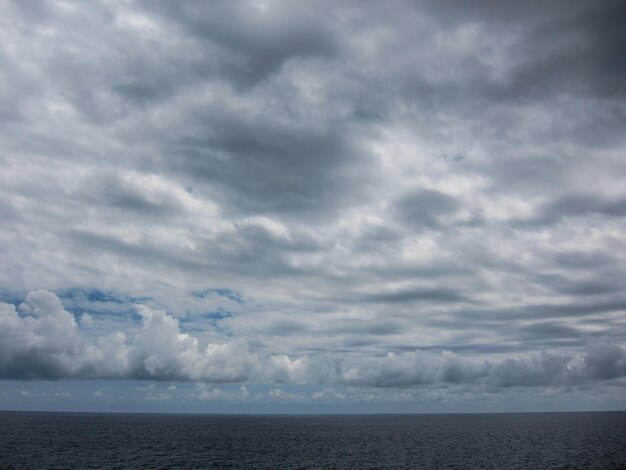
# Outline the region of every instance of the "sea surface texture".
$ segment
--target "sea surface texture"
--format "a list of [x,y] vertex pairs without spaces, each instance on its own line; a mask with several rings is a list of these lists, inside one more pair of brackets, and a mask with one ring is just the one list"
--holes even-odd
[[422,415],[289,416],[164,415],[1,412],[0,417],[0,468],[250,468],[295,469],[318,468],[338,469],[397,468],[492,468],[497,469],[592,468],[603,469],[626,468],[626,412],[588,413]]

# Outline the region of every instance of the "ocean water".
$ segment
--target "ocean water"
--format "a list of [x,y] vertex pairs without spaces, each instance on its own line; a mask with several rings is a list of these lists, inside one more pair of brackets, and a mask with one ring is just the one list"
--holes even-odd
[[289,416],[46,413],[0,412],[0,468],[240,468],[297,469],[460,468],[527,469],[564,468],[599,469],[626,468],[626,412],[588,413],[545,413],[511,414]]

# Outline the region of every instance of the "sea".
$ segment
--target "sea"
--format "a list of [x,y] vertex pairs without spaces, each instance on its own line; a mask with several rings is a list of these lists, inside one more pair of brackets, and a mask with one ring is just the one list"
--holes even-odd
[[12,412],[0,412],[0,469],[176,468],[309,469],[513,469],[626,469],[626,412],[407,415],[225,415],[123,414]]

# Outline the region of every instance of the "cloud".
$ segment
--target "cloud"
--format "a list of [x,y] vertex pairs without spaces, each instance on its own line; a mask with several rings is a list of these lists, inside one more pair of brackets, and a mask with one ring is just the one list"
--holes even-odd
[[400,219],[416,227],[439,227],[438,217],[453,213],[459,205],[454,198],[448,196],[441,192],[432,190],[421,189],[417,191],[403,196],[397,203],[397,209],[400,214]]
[[[4,3],[0,8],[0,216],[0,276],[2,375],[15,378],[117,378],[287,384],[311,381],[330,387],[488,385],[504,392],[525,384],[614,383],[626,341],[625,307],[626,247],[624,131],[625,113],[623,8],[620,2],[478,2],[470,7],[446,1],[396,2],[392,8],[372,2],[273,0],[174,4],[170,2]],[[595,337],[610,337],[603,353],[588,348]]]
[[378,293],[365,296],[364,300],[367,302],[380,303],[413,302],[418,301],[459,302],[467,299],[456,291],[439,288],[431,289],[417,288],[415,289],[409,289],[401,291],[386,293]]
[[186,333],[181,332],[178,320],[162,311],[156,311],[142,305],[137,306],[142,319],[141,325],[133,331],[115,331],[95,336],[90,334],[91,325],[81,319],[80,328],[71,314],[63,309],[59,298],[53,293],[41,290],[29,293],[17,309],[12,304],[2,304],[2,363],[1,372],[3,378],[23,379],[96,378],[126,378],[168,380],[199,380],[215,382],[245,381],[255,367],[256,357],[236,342],[217,344],[200,345],[198,339]]
[[[544,352],[539,355],[503,359],[497,362],[479,361],[446,351],[440,353],[417,350],[398,354],[390,352],[381,357],[367,357],[336,353],[323,356],[304,356],[293,358],[283,354],[258,354],[241,341],[235,340],[219,343],[203,343],[201,338],[182,332],[179,321],[163,311],[154,310],[142,305],[137,306],[143,322],[132,332],[117,332],[94,336],[88,331],[91,325],[81,322],[80,328],[69,312],[65,311],[56,295],[44,290],[29,293],[17,309],[11,304],[1,304],[2,347],[1,378],[16,379],[104,378],[167,381],[193,381],[215,383],[252,383],[320,384],[380,387],[407,387],[444,384],[465,384],[504,388],[516,386],[525,387],[557,385],[580,385],[590,381],[626,378],[626,351],[606,337],[590,338],[584,352],[558,353]],[[217,399],[221,397],[219,389],[202,390],[201,399]],[[275,398],[297,398],[276,387],[268,393]]]
[[6,377],[25,378],[54,378],[66,375],[71,371],[73,359],[81,351],[77,331],[77,324],[73,316],[64,310],[57,296],[47,291],[30,292],[24,302],[18,308],[23,316],[19,315],[15,307],[10,304],[1,304],[2,339],[0,343],[2,350],[2,375]]
[[209,12],[201,2],[190,2],[184,5],[172,5],[167,2],[161,2],[160,9],[155,9],[158,15],[165,15],[190,33],[218,49],[217,73],[226,75],[230,81],[234,81],[241,86],[253,86],[275,73],[288,61],[294,57],[301,58],[321,56],[326,57],[335,55],[336,49],[332,30],[319,21],[320,10],[303,2],[285,3],[246,4],[236,5],[223,1],[216,3]]

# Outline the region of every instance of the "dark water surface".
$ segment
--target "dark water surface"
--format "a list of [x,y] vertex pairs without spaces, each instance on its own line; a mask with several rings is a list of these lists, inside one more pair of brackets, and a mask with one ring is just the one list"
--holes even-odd
[[626,468],[626,412],[434,415],[263,416],[247,415],[169,415],[0,412],[0,468],[281,468],[294,469],[317,468],[495,468],[499,469],[592,468],[603,469]]

